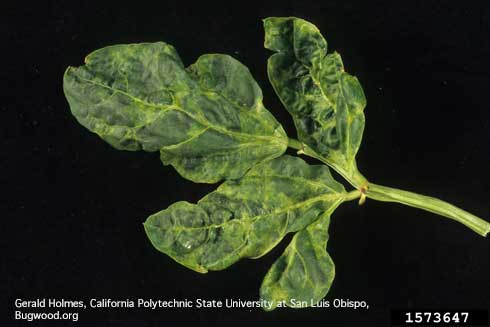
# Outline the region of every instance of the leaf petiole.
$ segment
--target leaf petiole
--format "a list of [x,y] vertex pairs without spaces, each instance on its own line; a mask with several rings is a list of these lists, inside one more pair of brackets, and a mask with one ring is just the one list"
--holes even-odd
[[333,169],[354,187],[359,190],[360,190],[366,187],[368,183],[367,179],[354,167],[352,171],[347,170],[341,165],[320,155],[307,145],[295,139],[289,138],[288,141],[288,147],[298,150],[297,153],[299,155],[303,154],[316,159],[331,167]]
[[361,197],[362,195],[361,191],[357,190],[353,190],[345,194],[344,199],[344,201],[350,201],[355,200]]
[[482,236],[486,237],[486,236],[490,231],[490,223],[470,213],[444,201],[436,198],[398,189],[370,183],[366,193],[367,197],[380,201],[387,202],[395,202],[428,211],[457,221],[463,224]]
[[316,153],[316,152],[306,145],[297,140],[289,138],[288,146],[294,149],[298,149],[298,154],[303,154],[317,159],[331,167],[336,171],[358,190],[352,191],[349,200],[360,198],[359,204],[364,203],[366,197],[383,202],[394,202],[417,208],[437,214],[454,220],[460,222],[480,235],[485,237],[490,231],[490,223],[470,213],[444,201],[436,198],[394,188],[379,185],[372,183],[368,183],[361,174],[357,171],[350,174]]

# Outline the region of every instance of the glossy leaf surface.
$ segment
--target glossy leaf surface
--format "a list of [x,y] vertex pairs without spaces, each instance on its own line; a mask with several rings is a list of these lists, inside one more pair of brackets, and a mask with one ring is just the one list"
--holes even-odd
[[274,303],[272,309],[282,302],[291,307],[302,307],[303,303],[307,303],[308,307],[325,297],[331,285],[335,275],[335,267],[333,262],[326,250],[328,238],[328,229],[330,222],[330,213],[336,208],[332,207],[331,210],[323,214],[322,217],[304,229],[296,233],[291,242],[281,256],[271,267],[264,279],[261,288],[261,298]]
[[[282,255],[274,263],[264,278],[260,292],[261,298],[272,304],[271,310],[283,304],[294,307],[310,306],[323,298],[329,290],[335,275],[335,266],[326,249],[331,213],[344,201],[359,199],[361,205],[367,197],[380,201],[395,202],[422,209],[459,221],[484,237],[490,232],[490,224],[482,219],[439,199],[368,182],[357,170],[355,157],[360,146],[364,127],[365,96],[358,80],[345,72],[339,53],[327,53],[327,42],[312,23],[293,17],[265,19],[265,47],[276,52],[268,60],[268,74],[272,85],[294,120],[299,140],[287,137],[282,127],[263,106],[261,90],[246,67],[230,56],[215,54],[202,55],[195,63],[185,68],[174,47],[162,42],[110,46],[96,51],[86,57],[86,64],[77,68],[69,67],[64,76],[64,90],[73,114],[80,123],[118,149],[134,151],[159,151],[164,164],[173,166],[184,177],[193,181],[210,183],[227,180],[213,192],[201,199],[196,205],[182,200],[149,217],[144,224],[144,229],[153,246],[186,267],[202,273],[226,268],[242,258],[257,258],[267,253],[282,240],[287,233],[296,233]],[[287,146],[331,166],[357,189],[348,193],[333,179],[327,166],[312,166],[297,157],[282,156]]]
[[196,182],[213,183],[223,179],[240,177],[255,164],[281,155],[287,147],[287,138],[281,126],[262,104],[262,92],[246,67],[230,56],[217,54],[203,55],[192,65],[186,69],[174,48],[164,42],[108,46],[91,53],[85,60],[86,64],[78,68],[68,67],[64,77],[64,90],[73,114],[82,125],[98,135],[117,149],[130,150],[160,151],[162,162],[166,165],[171,164],[184,177]]
[[327,166],[310,166],[300,158],[287,156],[282,157],[263,163],[255,167],[239,180],[225,182],[215,191],[207,195],[196,204],[185,202],[178,202],[148,218],[144,225],[147,234],[153,245],[160,251],[165,253],[184,266],[203,273],[209,270],[222,270],[242,258],[257,258],[271,250],[287,233],[301,230],[316,220],[326,212],[330,212],[345,199],[346,194],[342,185],[334,181]]
[[[265,36],[265,47],[276,52],[268,59],[268,73],[270,81],[284,105],[293,117],[297,131],[299,140],[310,147],[340,173],[348,179],[354,179],[350,176],[357,174],[355,157],[360,145],[364,128],[364,117],[363,110],[367,103],[361,86],[357,78],[345,73],[341,56],[336,52],[327,54],[327,43],[317,28],[312,24],[301,19],[290,17],[285,18],[273,17],[264,20]],[[354,181],[357,185],[363,181]]]

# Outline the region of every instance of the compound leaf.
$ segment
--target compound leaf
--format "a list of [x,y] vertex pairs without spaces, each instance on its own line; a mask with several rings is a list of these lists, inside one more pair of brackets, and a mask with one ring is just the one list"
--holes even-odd
[[[355,179],[354,175],[358,174],[355,157],[361,142],[365,122],[363,111],[367,103],[361,86],[357,78],[345,73],[340,55],[336,52],[327,54],[327,42],[314,25],[304,20],[292,17],[283,18],[273,17],[264,20],[265,36],[264,47],[277,52],[268,59],[268,74],[271,83],[286,108],[293,117],[299,140],[310,147],[340,173],[349,180]],[[355,180],[354,184],[360,184],[364,181]]]
[[257,163],[280,156],[287,148],[287,138],[281,126],[262,104],[262,92],[246,67],[230,56],[217,54],[203,55],[186,70],[174,47],[162,42],[110,46],[100,49],[87,56],[85,65],[77,68],[69,67],[64,75],[64,91],[73,114],[82,125],[98,135],[117,149],[128,150],[160,151],[162,162],[166,165],[171,164],[184,177],[196,182],[214,183],[224,179],[241,177],[245,172]]
[[271,310],[278,306],[281,302],[288,306],[295,307],[303,307],[304,302],[309,306],[316,303],[327,295],[335,275],[335,267],[333,262],[326,250],[331,210],[321,215],[323,216],[304,229],[296,233],[291,242],[283,253],[272,266],[266,275],[263,281],[260,292],[261,298],[273,303]]
[[207,195],[196,204],[185,202],[178,202],[148,218],[144,225],[147,234],[154,247],[188,268],[204,273],[210,270],[222,270],[242,258],[257,258],[271,250],[287,233],[301,230],[319,218],[323,213],[332,211],[344,200],[346,193],[342,185],[336,182],[332,177],[326,165],[311,166],[298,157],[283,156],[253,167],[242,179],[226,181],[215,191]]

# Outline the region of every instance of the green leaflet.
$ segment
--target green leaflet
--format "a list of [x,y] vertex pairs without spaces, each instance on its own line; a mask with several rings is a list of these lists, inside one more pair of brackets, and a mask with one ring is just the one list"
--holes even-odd
[[64,75],[64,90],[73,114],[82,125],[98,135],[117,149],[130,150],[160,151],[162,162],[166,165],[171,164],[182,176],[195,182],[215,183],[221,180],[238,178],[257,163],[280,156],[287,148],[287,138],[281,126],[262,104],[262,92],[246,67],[230,56],[217,54],[203,55],[192,65],[186,69],[172,46],[162,42],[110,46],[100,49],[87,56],[85,65],[77,68],[69,67]]
[[293,117],[300,141],[289,139],[289,146],[298,150],[298,152],[315,158],[325,163],[334,169],[352,185],[362,192],[359,204],[363,203],[366,197],[381,201],[396,202],[415,207],[445,216],[462,223],[481,235],[485,237],[490,230],[490,224],[482,219],[443,201],[434,198],[371,183],[358,171],[355,158],[361,142],[365,119],[363,112],[367,102],[358,80],[345,72],[340,55],[336,52],[327,54],[327,43],[317,28],[307,21],[293,17],[272,17],[264,20],[265,36],[264,47],[277,52],[268,59],[268,74],[272,85],[286,108]]
[[185,202],[178,202],[148,218],[144,225],[147,235],[155,247],[186,267],[202,273],[212,270],[222,270],[242,258],[257,258],[268,252],[288,233],[303,229],[326,212],[331,212],[348,197],[342,185],[334,180],[326,166],[310,166],[300,158],[287,156],[282,157],[263,163],[255,167],[239,180],[225,182],[215,191],[207,195],[196,204]]
[[362,88],[358,80],[345,72],[340,55],[336,52],[327,54],[327,43],[316,27],[307,21],[292,17],[283,18],[273,17],[264,20],[265,36],[264,47],[277,52],[268,59],[268,73],[270,81],[284,105],[293,117],[297,131],[299,140],[307,145],[319,156],[359,189],[367,182],[357,170],[355,157],[361,142],[364,126],[364,109],[366,101]]
[[[262,299],[272,302],[274,308],[281,302],[292,307],[300,307],[301,303],[305,302],[310,306],[325,297],[333,281],[335,274],[335,267],[333,262],[326,250],[328,238],[328,229],[330,222],[330,214],[336,208],[332,208],[316,221],[304,229],[296,233],[291,242],[282,255],[276,261],[272,266],[263,280],[260,292]],[[295,302],[291,301],[293,298]]]

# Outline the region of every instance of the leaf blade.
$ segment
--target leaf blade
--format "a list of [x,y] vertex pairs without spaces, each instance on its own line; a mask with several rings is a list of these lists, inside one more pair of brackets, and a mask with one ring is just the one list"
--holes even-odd
[[214,183],[224,179],[240,177],[255,164],[280,156],[287,148],[287,138],[282,127],[263,106],[261,90],[246,67],[230,56],[215,54],[202,56],[186,70],[174,47],[162,42],[110,46],[97,50],[87,56],[85,65],[77,68],[69,67],[64,76],[64,91],[73,114],[80,123],[117,149],[133,151],[160,151],[163,164],[173,165],[182,176],[196,182]]
[[303,229],[316,220],[326,211],[342,202],[346,194],[342,185],[334,181],[326,166],[310,166],[299,158],[284,156],[261,164],[255,167],[239,180],[225,182],[215,191],[209,194],[194,205],[186,202],[178,202],[168,208],[150,216],[144,224],[146,233],[156,249],[168,255],[178,262],[189,268],[199,272],[223,269],[242,258],[257,258],[268,252],[288,233]]
[[330,256],[326,250],[328,238],[328,229],[330,222],[330,214],[336,208],[332,208],[316,221],[304,229],[297,232],[284,252],[273,264],[264,278],[261,286],[260,293],[261,299],[272,302],[271,311],[281,303],[291,307],[301,307],[306,302],[308,307],[325,297],[329,290],[335,276],[335,266]]
[[358,172],[355,158],[361,143],[365,120],[363,112],[366,102],[365,96],[358,80],[345,72],[340,55],[336,52],[327,54],[327,43],[319,31],[313,24],[295,17],[272,17],[264,20],[265,38],[264,46],[276,52],[268,59],[268,77],[275,91],[288,111],[292,115],[298,134],[298,139],[347,179],[358,189],[368,182]]

